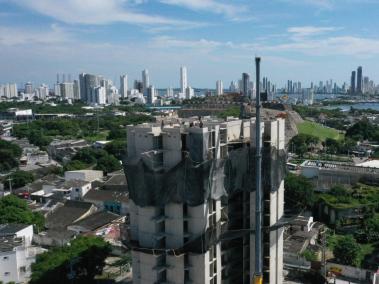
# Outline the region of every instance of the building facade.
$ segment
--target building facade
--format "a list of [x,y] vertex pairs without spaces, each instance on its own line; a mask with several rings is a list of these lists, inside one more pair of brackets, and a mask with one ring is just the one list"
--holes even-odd
[[180,83],[181,93],[184,94],[187,87],[188,87],[187,74],[187,68],[185,66],[181,66],[180,71]]
[[128,79],[127,75],[124,75],[120,76],[120,93],[122,98],[127,98],[128,94]]
[[[255,119],[247,120],[232,119],[225,121],[192,118],[127,127],[128,158],[125,164],[125,173],[128,181],[130,225],[124,241],[132,248],[133,268],[133,283],[251,283],[254,273],[255,255],[254,247],[255,193],[253,160],[255,156]],[[263,223],[264,231],[262,244],[265,283],[282,283],[283,249],[283,228],[275,227],[283,215],[284,187],[282,166],[285,167],[284,134],[284,120],[277,119],[260,124],[264,131],[263,150],[264,163],[263,167],[264,211]]]

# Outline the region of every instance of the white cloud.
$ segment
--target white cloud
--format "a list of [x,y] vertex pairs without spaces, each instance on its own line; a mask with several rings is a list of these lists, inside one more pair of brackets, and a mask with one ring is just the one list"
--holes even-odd
[[331,32],[339,30],[341,30],[341,28],[333,27],[324,27],[306,26],[301,26],[297,27],[291,27],[287,29],[287,31],[297,37],[304,37],[317,35],[322,34],[327,32]]
[[213,0],[158,0],[162,3],[170,5],[174,5],[197,11],[204,11],[212,13],[221,14],[225,15],[228,18],[234,20],[238,20],[251,19],[251,16],[247,17],[246,13],[249,9],[245,6],[236,4],[229,4],[223,3],[219,1]]
[[169,48],[202,49],[206,49],[208,50],[225,45],[225,43],[221,42],[203,39],[195,40],[182,40],[167,36],[158,36],[153,38],[151,44],[153,47],[160,48]]
[[141,13],[136,11],[133,6],[141,2],[140,1],[114,0],[58,0],[12,0],[17,4],[23,7],[53,18],[60,21],[70,24],[91,24],[96,25],[107,24],[117,22],[122,22],[134,24],[146,24],[151,25],[155,24],[166,25],[177,25],[179,26],[192,25],[192,22],[163,17],[158,15],[152,15]]
[[278,52],[286,51],[291,52],[300,52],[307,55],[325,56],[336,55],[363,57],[369,57],[379,55],[379,39],[375,38],[366,38],[350,36],[339,36],[335,37],[329,37],[322,39],[315,40],[313,39],[309,39],[299,40],[287,43],[270,46],[267,46],[266,49],[271,51]]
[[280,1],[289,3],[297,5],[310,5],[320,9],[330,10],[334,8],[334,4],[335,0],[294,0],[280,0]]
[[42,30],[37,30],[25,28],[0,27],[0,45],[9,46],[15,45],[32,44],[54,44],[59,43],[66,42],[72,39],[71,34],[56,24],[52,24],[48,29]]

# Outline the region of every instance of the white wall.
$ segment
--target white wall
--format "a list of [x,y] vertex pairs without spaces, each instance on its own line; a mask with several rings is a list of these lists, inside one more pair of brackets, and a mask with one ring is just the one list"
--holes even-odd
[[18,270],[17,261],[16,251],[12,251],[8,252],[0,252],[0,281],[2,281],[6,283],[13,281],[17,283],[18,282],[19,282]]
[[74,200],[81,200],[86,193],[90,190],[91,190],[91,183],[89,183],[79,187],[73,187],[71,190],[71,199]]
[[170,249],[174,249],[183,246],[183,204],[178,204],[170,203],[165,206],[165,214],[167,218],[165,223],[166,239],[166,248]]
[[65,174],[65,180],[67,181],[74,180],[78,180],[87,181],[91,182],[95,180],[100,179],[103,177],[103,173],[102,171],[92,170],[79,170],[77,171],[66,171]]
[[16,237],[20,237],[23,238],[26,246],[30,246],[33,238],[33,225],[31,225],[21,230],[16,233]]

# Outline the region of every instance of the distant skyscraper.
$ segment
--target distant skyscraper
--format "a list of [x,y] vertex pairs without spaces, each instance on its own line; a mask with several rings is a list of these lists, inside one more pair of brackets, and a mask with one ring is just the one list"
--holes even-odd
[[94,89],[100,86],[100,82],[103,80],[102,76],[97,76],[97,75],[81,73],[80,75],[79,73],[79,80],[80,98],[83,102],[92,103],[96,101],[95,97],[95,93]]
[[239,84],[235,81],[231,81],[229,88],[229,91],[232,92],[237,92],[239,88],[238,85]]
[[80,85],[78,80],[74,80],[73,85],[74,83],[74,100],[80,100],[81,98],[80,90],[81,91]]
[[102,105],[106,104],[106,91],[105,87],[99,86],[95,88],[94,89],[94,93],[96,95],[92,97],[95,99],[91,102],[97,104]]
[[362,84],[363,80],[362,75],[362,68],[360,65],[357,70],[357,93],[362,94],[363,92]]
[[120,77],[120,93],[122,98],[126,98],[127,96],[128,88],[128,84],[127,79],[128,81],[127,75],[123,75],[121,76]]
[[[85,103],[87,100],[86,86],[85,77],[85,73],[81,73],[80,75],[79,73],[79,80],[80,96],[80,100],[84,101]],[[59,84],[59,76],[57,73],[57,81]]]
[[147,99],[146,103],[151,105],[155,103],[156,99],[155,93],[155,89],[154,86],[150,86],[147,90]]
[[180,69],[180,82],[181,92],[183,95],[186,91],[187,85],[188,87],[187,74],[187,68],[184,66],[183,65]]
[[351,94],[354,94],[356,91],[356,71],[352,71],[351,78],[350,90]]
[[18,95],[17,85],[14,82],[13,84],[9,84],[9,89],[10,97],[17,97]]
[[149,73],[147,69],[146,69],[142,71],[142,76],[143,90],[142,90],[144,94],[148,91],[147,90],[149,87],[150,86]]
[[189,86],[188,86],[185,91],[185,98],[188,99],[192,99],[190,98],[194,97],[194,89]]
[[24,93],[27,94],[31,94],[33,93],[33,89],[32,84],[33,83],[29,82],[25,84],[25,86]]
[[170,86],[168,89],[167,87],[166,93],[166,97],[169,98],[173,98],[174,96],[174,92],[172,88]]
[[219,96],[223,94],[223,82],[220,80],[219,79],[216,83],[216,95]]
[[0,85],[0,96],[5,96],[3,97],[10,98],[17,97],[18,95],[17,89],[17,85],[15,84],[6,84],[4,85]]
[[134,82],[134,89],[138,90],[139,93],[143,93],[143,82],[136,80]]
[[119,103],[119,98],[118,89],[114,86],[110,86],[106,91],[106,98],[107,104],[116,105],[120,104]]
[[370,83],[369,76],[368,78],[367,76],[363,78],[363,85],[362,90],[363,88],[362,92],[364,93],[368,93],[368,92],[370,88]]
[[242,76],[242,91],[244,96],[248,96],[250,95],[249,93],[250,77],[248,73],[243,73]]
[[49,91],[48,86],[44,84],[41,85],[41,86],[36,89],[37,95],[39,99],[44,100],[48,97]]
[[65,99],[74,99],[74,83],[66,82],[64,82],[59,84],[60,86],[60,96]]

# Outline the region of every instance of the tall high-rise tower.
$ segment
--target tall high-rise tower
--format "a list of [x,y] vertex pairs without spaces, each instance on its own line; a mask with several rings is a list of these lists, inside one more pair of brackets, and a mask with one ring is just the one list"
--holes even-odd
[[356,90],[358,94],[362,94],[363,92],[362,84],[363,82],[362,72],[362,68],[360,65],[357,70],[357,82],[356,87],[357,85],[357,90]]
[[25,86],[24,93],[27,94],[32,94],[33,92],[33,87],[31,82],[29,82],[25,84]]
[[[222,120],[203,118],[179,119],[171,120],[167,118],[162,122],[127,127],[127,159],[125,163],[125,172],[128,183],[130,224],[125,232],[124,241],[132,250],[133,284],[168,283],[179,284],[186,283],[252,283],[255,264],[254,235],[256,194],[254,161],[256,154],[256,121],[252,119],[242,120],[238,119]],[[261,123],[262,133],[261,138],[263,164],[262,169],[263,215],[262,256],[264,283],[282,284],[283,252],[283,229],[278,224],[283,215],[284,196],[285,152],[285,119],[273,119]]]
[[250,75],[247,73],[243,73],[242,76],[242,91],[244,96],[249,96],[249,94],[250,88],[249,90],[250,82]]
[[352,94],[354,94],[356,91],[356,71],[352,71],[351,77],[350,92]]
[[186,90],[187,86],[188,88],[187,73],[187,68],[185,66],[181,66],[180,71],[180,81],[181,93],[184,94]]
[[126,98],[127,97],[128,87],[128,80],[127,82],[128,78],[127,75],[124,75],[120,76],[120,90],[121,96],[122,98]]
[[219,79],[216,83],[216,95],[219,96],[223,94],[223,82],[220,80]]
[[143,93],[145,94],[150,85],[149,74],[148,70],[146,69],[142,71],[142,77],[143,89]]

